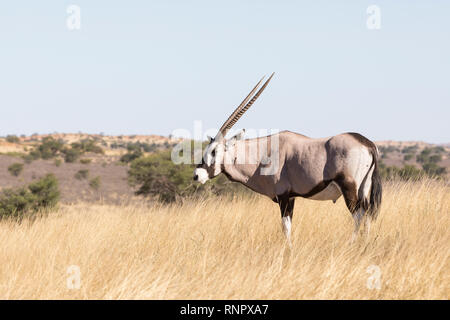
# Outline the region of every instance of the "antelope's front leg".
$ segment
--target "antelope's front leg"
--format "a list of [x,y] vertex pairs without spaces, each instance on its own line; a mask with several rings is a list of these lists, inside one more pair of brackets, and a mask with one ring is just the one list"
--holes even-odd
[[282,228],[289,246],[292,247],[291,236],[292,217],[294,208],[295,198],[290,198],[287,196],[283,196],[279,197],[279,204],[281,213],[282,221]]

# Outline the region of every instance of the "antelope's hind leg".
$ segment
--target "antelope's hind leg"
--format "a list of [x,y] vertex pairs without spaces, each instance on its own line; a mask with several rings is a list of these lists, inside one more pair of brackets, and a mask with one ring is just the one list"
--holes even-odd
[[365,211],[361,202],[358,196],[358,191],[356,183],[353,179],[349,178],[343,178],[336,181],[341,189],[343,195],[346,203],[347,207],[351,213],[354,221],[354,230],[352,236],[352,243],[358,235],[361,223],[364,220],[366,220]]

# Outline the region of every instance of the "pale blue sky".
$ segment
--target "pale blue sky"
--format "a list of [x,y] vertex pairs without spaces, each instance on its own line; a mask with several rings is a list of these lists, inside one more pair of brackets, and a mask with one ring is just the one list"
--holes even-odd
[[[272,82],[257,102],[239,122],[236,127],[289,129],[313,137],[323,137],[349,131],[359,132],[374,140],[420,140],[437,143],[450,142],[450,1],[364,1],[230,1],[89,1],[85,0],[59,1],[17,1],[3,1],[0,5],[0,135],[82,131],[91,133],[122,134],[169,134],[176,128],[192,129],[194,120],[202,120],[205,128],[218,127],[262,75],[277,72]],[[66,26],[67,8],[71,3],[81,7],[81,31],[69,31]],[[368,30],[366,26],[366,9],[373,3],[381,8],[381,30]]]

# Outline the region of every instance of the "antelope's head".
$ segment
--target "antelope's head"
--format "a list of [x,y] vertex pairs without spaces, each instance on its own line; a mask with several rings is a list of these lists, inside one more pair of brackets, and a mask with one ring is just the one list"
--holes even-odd
[[229,139],[225,139],[226,134],[245,112],[249,109],[266,87],[274,74],[273,72],[272,74],[263,85],[259,88],[264,78],[259,81],[253,89],[223,124],[215,138],[209,138],[209,143],[206,147],[201,163],[195,168],[193,179],[202,183],[202,184],[218,175],[222,172],[226,148],[231,142],[242,138],[244,131],[239,132],[238,134]]

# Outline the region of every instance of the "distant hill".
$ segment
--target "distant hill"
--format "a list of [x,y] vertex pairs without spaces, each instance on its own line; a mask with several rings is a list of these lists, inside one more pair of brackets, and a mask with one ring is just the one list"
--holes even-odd
[[378,141],[376,143],[381,154],[381,161],[388,166],[394,166],[401,167],[406,164],[413,165],[419,168],[422,166],[417,160],[417,156],[421,154],[425,149],[429,149],[435,151],[441,155],[442,160],[438,162],[438,165],[447,168],[447,174],[450,170],[450,144],[433,144],[417,141]]

